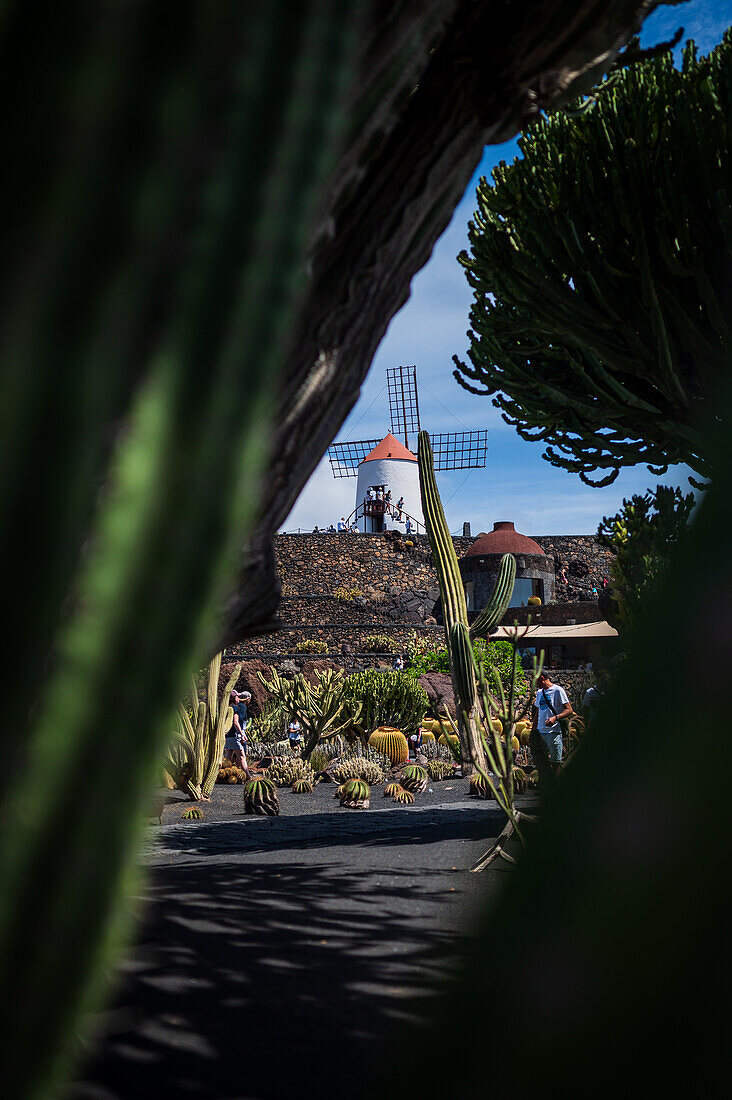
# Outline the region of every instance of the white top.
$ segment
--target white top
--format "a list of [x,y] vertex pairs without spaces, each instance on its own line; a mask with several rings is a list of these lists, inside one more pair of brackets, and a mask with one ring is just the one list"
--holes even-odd
[[566,691],[560,685],[554,684],[546,688],[541,688],[537,691],[535,703],[538,709],[537,729],[541,733],[553,734],[561,732],[558,722],[547,726],[547,718],[554,717],[554,712],[559,713],[569,701]]
[[337,530],[340,531],[346,531],[347,529],[346,523],[342,520],[340,520],[337,525]]

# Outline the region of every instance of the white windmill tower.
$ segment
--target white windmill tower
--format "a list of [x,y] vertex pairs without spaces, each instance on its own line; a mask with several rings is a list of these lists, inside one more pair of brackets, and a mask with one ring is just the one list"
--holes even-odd
[[[355,521],[362,532],[378,532],[388,529],[424,533],[417,457],[409,448],[409,433],[416,437],[420,429],[420,419],[416,377],[416,367],[412,365],[386,369],[391,429],[384,438],[333,443],[328,452],[334,478],[357,476],[355,506],[348,523]],[[484,467],[486,463],[487,430],[430,434],[436,470],[453,470]],[[403,436],[403,444],[397,436]]]

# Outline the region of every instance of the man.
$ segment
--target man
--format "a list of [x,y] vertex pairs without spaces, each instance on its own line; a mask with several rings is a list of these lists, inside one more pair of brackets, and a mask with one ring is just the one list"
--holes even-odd
[[343,532],[347,531],[347,526],[344,517],[341,517],[337,525],[337,532]]
[[246,747],[247,739],[246,730],[248,723],[248,705],[251,700],[251,693],[245,691],[240,693],[234,690],[231,693],[231,704],[233,708],[233,719],[232,726],[226,737],[224,755],[236,766],[248,772],[246,757]]
[[557,764],[562,761],[562,740],[561,719],[570,717],[573,711],[566,692],[561,686],[554,683],[546,672],[542,671],[537,681],[537,692],[533,712],[533,728],[537,729],[547,747],[550,761]]
[[582,701],[582,712],[586,722],[587,728],[591,728],[595,721],[598,708],[607,686],[607,675],[603,671],[598,675],[596,683],[590,686],[584,694]]

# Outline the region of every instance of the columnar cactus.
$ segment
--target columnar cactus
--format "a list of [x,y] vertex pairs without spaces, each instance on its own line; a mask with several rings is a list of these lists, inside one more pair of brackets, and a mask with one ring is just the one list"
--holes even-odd
[[188,699],[179,704],[177,714],[177,732],[163,761],[163,765],[178,787],[193,800],[208,799],[219,776],[225,737],[233,723],[233,709],[229,703],[230,694],[238,681],[241,671],[241,663],[236,665],[219,699],[219,685],[221,658],[220,652],[209,663],[207,680],[206,701],[199,700],[197,684],[193,677]]
[[281,677],[275,668],[271,668],[269,680],[259,671],[258,677],[276,701],[280,703],[285,711],[299,720],[305,735],[301,758],[307,760],[320,741],[334,738],[357,723],[361,710],[360,704],[345,695],[345,679],[343,670],[316,671],[316,685],[311,685],[302,674],[298,674],[291,680]]
[[[453,544],[444,514],[435,477],[432,450],[428,433],[422,430],[419,434],[418,457],[422,503],[426,528],[438,575],[445,631],[457,708],[458,727],[464,771],[469,773],[473,766],[486,767],[481,733],[476,719],[477,697],[470,638],[494,629],[507,609],[515,580],[515,560],[512,555],[503,555],[498,579],[489,602],[470,631],[468,627],[467,609],[464,589]],[[464,633],[455,633],[453,629],[458,624],[464,628]]]

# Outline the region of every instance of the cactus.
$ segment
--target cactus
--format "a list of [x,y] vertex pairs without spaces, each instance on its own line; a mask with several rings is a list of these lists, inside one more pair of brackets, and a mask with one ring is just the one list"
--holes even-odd
[[489,799],[494,797],[493,793],[489,784],[484,775],[479,772],[475,772],[469,776],[469,794],[471,798]]
[[372,669],[350,675],[346,684],[347,697],[362,704],[360,723],[364,729],[373,731],[380,727],[399,728],[407,737],[418,730],[430,703],[426,692],[413,680],[398,672]]
[[177,714],[178,730],[163,761],[163,765],[178,787],[194,800],[208,799],[219,776],[225,737],[233,722],[233,709],[229,704],[230,695],[241,674],[241,663],[235,666],[219,700],[219,684],[221,661],[221,652],[210,661],[208,668],[206,701],[199,700],[195,677],[192,681],[188,699],[179,704]]
[[315,774],[310,764],[298,755],[292,755],[288,757],[282,756],[276,757],[270,766],[265,769],[265,777],[279,787],[287,787],[299,780],[304,780],[311,783],[314,781]]
[[357,779],[349,779],[340,789],[340,801],[342,807],[351,808],[368,808],[370,799],[370,788],[368,784],[361,780]]
[[256,778],[248,781],[245,785],[243,791],[243,799],[246,814],[253,814],[263,816],[275,816],[279,815],[280,810],[276,787],[271,781],[265,778]]
[[369,741],[369,746],[386,755],[394,768],[409,760],[409,748],[407,739],[401,731],[392,727],[380,727],[371,734]]
[[270,680],[259,671],[259,679],[285,711],[299,720],[304,733],[304,742],[301,755],[303,760],[307,760],[315,748],[323,741],[334,738],[357,723],[361,712],[361,704],[346,694],[346,684],[343,670],[316,671],[316,685],[311,685],[302,674],[297,674],[291,681],[281,677],[275,668],[270,668]]
[[403,790],[400,784],[394,781],[391,781],[385,785],[383,793],[385,797],[391,797],[395,795],[398,791]]
[[361,779],[371,785],[383,782],[383,770],[379,765],[364,757],[356,754],[347,754],[336,762],[332,770],[334,776],[341,784],[350,779]]
[[[464,589],[455,552],[436,483],[432,450],[428,433],[419,431],[418,460],[422,503],[427,533],[438,574],[443,616],[457,711],[458,731],[465,774],[475,766],[485,770],[486,758],[476,716],[478,704],[473,653],[470,638]],[[502,560],[498,579],[488,605],[478,618],[486,632],[497,625],[508,606],[515,576],[515,559],[506,554]]]
[[183,820],[199,820],[203,819],[203,812],[198,808],[191,808],[182,812],[181,816]]
[[430,729],[423,729],[422,734],[423,744],[426,742],[431,742],[436,743],[436,738],[434,732]]
[[414,796],[411,792],[400,786],[396,790],[393,795],[393,801],[397,803],[406,804],[413,804],[415,800]]
[[403,769],[400,776],[400,782],[403,788],[414,793],[421,793],[425,791],[428,781],[428,774],[425,768],[418,764],[411,764]]
[[311,793],[313,790],[313,783],[309,780],[305,778],[301,778],[294,781],[291,788],[294,793]]
[[433,781],[441,781],[450,778],[454,775],[454,767],[446,761],[437,760],[430,760],[425,767],[429,776]]

